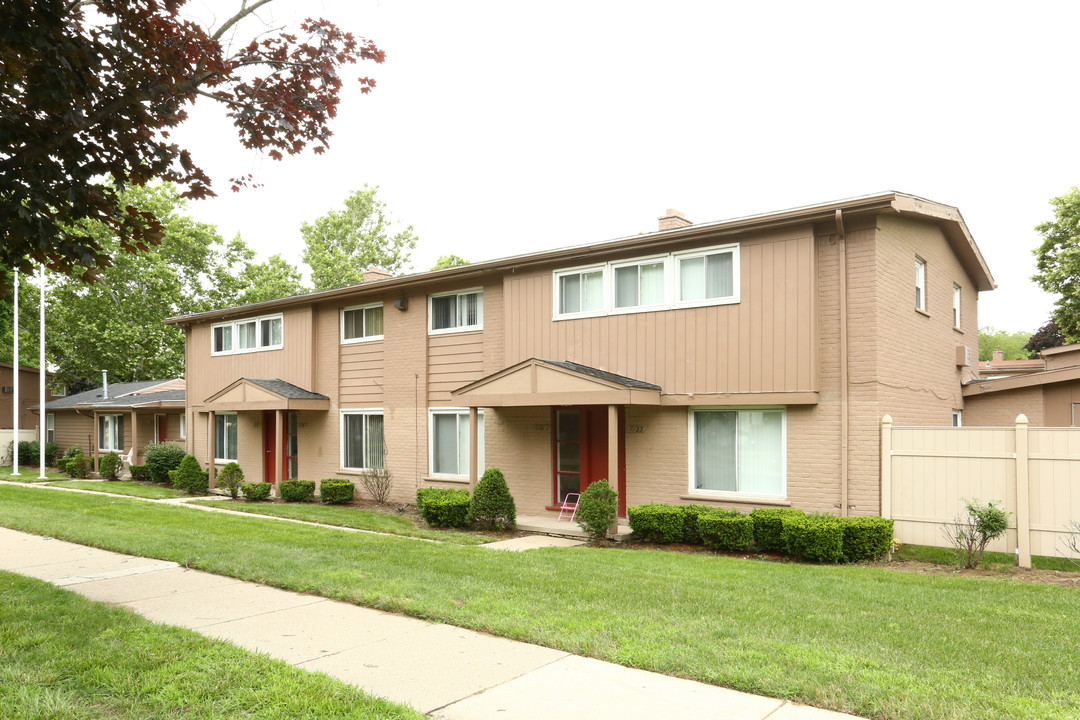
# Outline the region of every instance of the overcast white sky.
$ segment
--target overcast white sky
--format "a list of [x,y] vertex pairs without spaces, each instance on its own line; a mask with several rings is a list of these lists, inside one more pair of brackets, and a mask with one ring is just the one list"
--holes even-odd
[[[179,137],[214,179],[219,198],[191,203],[191,214],[217,225],[226,239],[238,231],[262,257],[279,252],[299,264],[302,247],[299,226],[338,206],[352,189],[374,184],[394,216],[413,226],[419,237],[413,267],[427,270],[440,254],[456,253],[474,261],[652,231],[665,208],[677,208],[698,223],[890,190],[909,192],[960,208],[1000,287],[980,296],[979,325],[1032,332],[1048,319],[1053,300],[1031,285],[1036,225],[1052,216],[1048,200],[1080,184],[1080,145],[1077,141],[1076,30],[1080,25],[1080,2],[909,2],[506,2],[391,0],[277,0],[260,15],[271,24],[323,15],[386,50],[386,63],[353,66],[352,73],[376,77],[379,86],[365,97],[350,78],[328,153],[272,161],[242,150],[230,125],[211,106],[199,106]],[[237,6],[235,0],[193,0],[192,9],[227,17]],[[226,179],[250,171],[266,186],[232,194]]]

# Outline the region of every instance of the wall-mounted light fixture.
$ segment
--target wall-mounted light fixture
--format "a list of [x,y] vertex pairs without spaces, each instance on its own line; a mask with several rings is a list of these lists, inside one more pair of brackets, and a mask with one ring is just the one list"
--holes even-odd
[[401,311],[406,311],[408,308],[408,298],[404,296],[394,302],[394,307]]

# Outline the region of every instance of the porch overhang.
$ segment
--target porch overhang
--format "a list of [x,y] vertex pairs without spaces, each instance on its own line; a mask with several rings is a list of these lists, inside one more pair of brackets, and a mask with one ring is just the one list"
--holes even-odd
[[521,407],[573,405],[661,405],[661,386],[571,362],[532,358],[485,377],[452,391],[451,396],[456,402],[469,407]]
[[331,402],[328,397],[312,392],[278,379],[262,379],[240,378],[206,399],[198,409],[202,412],[214,412],[268,410],[318,410],[329,411]]

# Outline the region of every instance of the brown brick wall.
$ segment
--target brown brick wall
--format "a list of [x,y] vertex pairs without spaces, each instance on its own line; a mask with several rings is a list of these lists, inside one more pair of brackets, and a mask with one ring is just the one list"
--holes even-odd
[[982,426],[991,427],[1012,427],[1015,423],[1018,414],[1022,413],[1026,415],[1031,426],[1046,426],[1043,386],[989,393],[965,398],[963,421],[964,425],[974,427]]

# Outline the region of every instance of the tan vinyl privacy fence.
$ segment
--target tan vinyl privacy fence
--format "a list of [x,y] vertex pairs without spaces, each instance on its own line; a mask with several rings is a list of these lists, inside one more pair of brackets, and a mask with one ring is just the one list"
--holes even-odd
[[1031,555],[1058,556],[1065,554],[1070,521],[1080,521],[1080,428],[1029,428],[1026,417],[1020,414],[1014,427],[893,427],[890,415],[883,418],[881,448],[882,516],[894,518],[896,538],[909,544],[948,546],[942,528],[964,510],[964,499],[999,502],[1010,514],[1010,528],[1004,538],[994,541],[987,549],[1017,554],[1018,563],[1029,568]]

